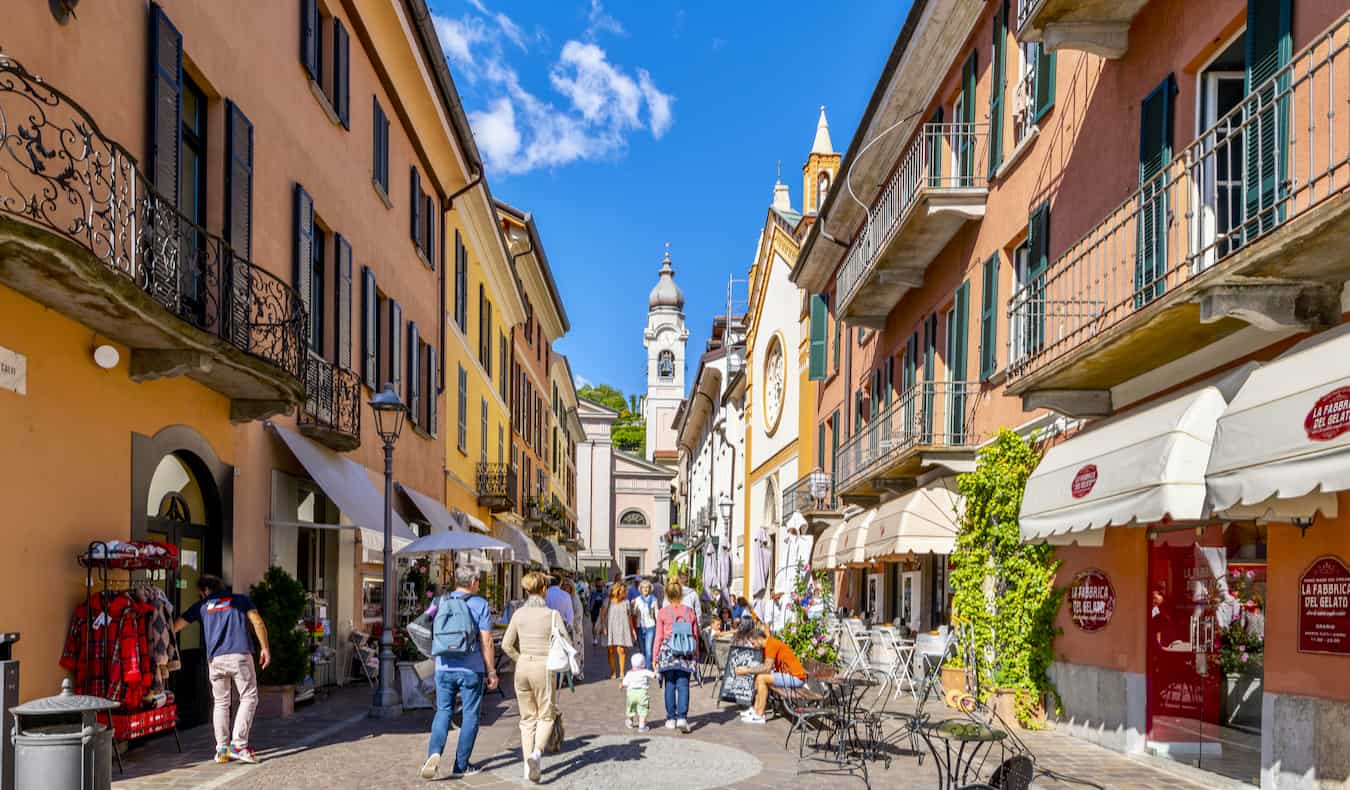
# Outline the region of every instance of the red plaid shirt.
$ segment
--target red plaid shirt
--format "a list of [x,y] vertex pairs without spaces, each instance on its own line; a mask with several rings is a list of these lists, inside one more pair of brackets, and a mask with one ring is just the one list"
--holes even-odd
[[129,596],[119,595],[105,602],[100,594],[77,606],[71,620],[59,665],[75,674],[75,689],[77,693],[93,695],[132,705],[138,704],[142,695],[143,663],[148,664],[148,658],[143,660],[144,629],[139,626],[141,617]]

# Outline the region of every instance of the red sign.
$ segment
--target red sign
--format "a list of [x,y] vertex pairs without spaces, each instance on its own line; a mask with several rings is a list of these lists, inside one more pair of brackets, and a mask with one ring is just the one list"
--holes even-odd
[[1098,569],[1088,569],[1077,574],[1068,590],[1068,596],[1071,618],[1076,627],[1084,631],[1095,632],[1106,626],[1113,616],[1116,599],[1114,590],[1106,573]]
[[1305,430],[1310,440],[1317,441],[1329,441],[1350,430],[1350,387],[1342,387],[1328,393],[1317,400],[1305,419]]
[[1093,464],[1088,464],[1080,469],[1076,474],[1071,483],[1071,493],[1074,498],[1081,498],[1089,494],[1096,482],[1098,477],[1098,468]]
[[1315,560],[1304,573],[1299,582],[1299,652],[1350,655],[1350,569],[1339,557],[1328,555]]

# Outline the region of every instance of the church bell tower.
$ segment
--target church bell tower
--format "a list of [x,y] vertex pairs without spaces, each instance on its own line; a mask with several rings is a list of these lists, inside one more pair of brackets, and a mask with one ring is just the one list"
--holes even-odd
[[646,460],[674,465],[678,460],[678,448],[673,423],[675,414],[684,396],[686,348],[688,334],[683,314],[684,296],[674,279],[668,243],[665,256],[658,273],[658,282],[650,292],[648,321],[643,334],[647,360],[647,381],[643,412],[646,423]]

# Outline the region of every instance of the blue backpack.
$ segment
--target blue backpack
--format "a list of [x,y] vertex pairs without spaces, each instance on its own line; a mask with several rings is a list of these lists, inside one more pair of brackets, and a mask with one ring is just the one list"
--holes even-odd
[[697,650],[697,643],[694,636],[691,624],[685,619],[676,619],[672,626],[671,634],[668,640],[670,653],[674,658],[690,659],[694,658]]
[[471,654],[479,649],[478,628],[470,611],[465,597],[446,594],[439,601],[432,629],[432,653],[437,656],[459,657]]

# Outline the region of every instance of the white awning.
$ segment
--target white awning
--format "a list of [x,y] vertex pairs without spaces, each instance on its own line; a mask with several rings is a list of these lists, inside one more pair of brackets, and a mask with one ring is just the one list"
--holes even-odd
[[1212,506],[1229,517],[1310,518],[1316,511],[1332,517],[1338,511],[1335,492],[1350,490],[1350,323],[1306,339],[1251,374],[1218,423],[1206,477]]
[[400,483],[395,486],[407,497],[430,524],[432,533],[444,531],[454,531],[459,529],[459,525],[454,517],[442,504],[431,497]]
[[880,506],[870,528],[863,548],[865,558],[869,561],[900,555],[919,554],[951,554],[954,549],[960,516],[964,510],[964,499],[958,492],[955,477],[943,477]]
[[828,570],[837,567],[838,563],[836,558],[839,541],[847,525],[847,521],[839,521],[825,529],[817,538],[812,550],[810,563],[813,570]]
[[1103,422],[1049,449],[1027,482],[1020,514],[1020,533],[1024,541],[1040,541],[1112,526],[1155,523],[1168,518],[1182,522],[1207,517],[1205,475],[1216,423],[1243,377],[1256,366],[1250,363],[1219,381]]
[[869,540],[869,533],[873,526],[878,512],[877,508],[871,508],[849,520],[847,529],[843,532],[836,551],[836,561],[839,566],[857,565],[866,564],[865,547]]
[[508,544],[490,537],[464,530],[441,530],[416,540],[396,552],[401,555],[432,554],[454,551],[461,552],[490,550],[503,552],[508,558],[512,550]]
[[542,567],[546,567],[548,563],[539,547],[518,528],[511,524],[494,518],[493,523],[493,537],[511,546],[513,553],[512,561],[521,564],[536,564]]
[[480,519],[465,511],[457,511],[464,524],[470,528],[484,534],[490,534],[488,526]]
[[[281,438],[313,480],[338,507],[344,519],[362,531],[362,546],[368,550],[379,551],[383,549],[384,497],[373,485],[363,466],[281,426],[268,422],[268,427]],[[418,538],[395,510],[392,515],[393,550],[397,551]]]

